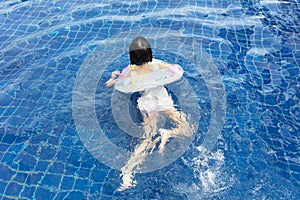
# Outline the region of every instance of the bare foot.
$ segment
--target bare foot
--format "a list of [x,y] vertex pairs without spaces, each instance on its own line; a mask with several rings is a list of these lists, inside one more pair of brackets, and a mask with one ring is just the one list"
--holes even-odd
[[164,147],[165,149],[166,144],[171,137],[178,137],[182,136],[187,137],[191,137],[192,133],[192,130],[188,123],[185,121],[180,124],[178,128],[175,128],[171,130],[163,129],[159,129],[159,132],[161,136],[161,143],[160,143],[158,152],[162,154],[164,151]]
[[173,130],[161,129],[159,129],[159,132],[161,136],[161,143],[160,143],[158,152],[161,154],[165,151],[164,150],[165,146],[168,141],[170,137],[172,137]]

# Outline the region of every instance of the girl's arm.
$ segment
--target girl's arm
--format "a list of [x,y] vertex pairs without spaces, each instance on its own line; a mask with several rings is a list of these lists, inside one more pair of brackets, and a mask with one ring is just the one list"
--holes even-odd
[[120,71],[115,71],[113,72],[112,73],[111,78],[106,82],[106,86],[109,87],[113,86],[115,83],[115,78],[118,78],[116,77],[120,75]]
[[121,73],[119,72],[121,71],[116,71],[112,72],[112,75],[110,79],[106,82],[106,86],[109,87],[113,86],[116,82],[115,81],[116,78],[126,78],[130,76],[130,72],[129,67],[127,67],[123,69]]

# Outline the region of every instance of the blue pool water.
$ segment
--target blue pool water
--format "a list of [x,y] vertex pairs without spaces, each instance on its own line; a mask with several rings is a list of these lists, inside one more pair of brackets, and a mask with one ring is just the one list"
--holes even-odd
[[[293,0],[286,1],[254,0],[249,1],[189,0],[182,1],[154,0],[132,1],[25,1],[9,0],[0,2],[0,199],[179,199],[299,199],[300,167],[299,131],[300,127],[300,79],[299,75],[300,51],[300,2]],[[130,151],[140,141],[137,136],[142,119],[136,108],[137,94],[125,97],[110,88],[105,88],[105,82],[113,70],[123,68],[128,62],[128,45],[136,35],[145,36],[151,43],[155,57],[173,63],[179,63],[185,70],[184,79],[168,88],[179,108],[190,115],[190,121],[197,127],[192,141],[184,142],[184,151],[176,154],[176,145],[181,145],[183,140],[172,140],[168,147],[170,151],[163,156],[153,153],[135,176],[137,185],[124,191],[118,191],[121,181],[119,168],[123,165]],[[124,117],[119,99],[124,101],[132,119]],[[122,119],[126,120],[126,124],[122,126]]]

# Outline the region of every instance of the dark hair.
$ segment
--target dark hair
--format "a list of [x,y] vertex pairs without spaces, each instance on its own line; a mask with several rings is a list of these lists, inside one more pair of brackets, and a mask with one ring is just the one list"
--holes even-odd
[[152,60],[152,52],[151,47],[148,41],[143,37],[137,36],[139,37],[134,38],[129,48],[130,59],[130,63],[133,65],[141,65],[145,63],[153,61]]

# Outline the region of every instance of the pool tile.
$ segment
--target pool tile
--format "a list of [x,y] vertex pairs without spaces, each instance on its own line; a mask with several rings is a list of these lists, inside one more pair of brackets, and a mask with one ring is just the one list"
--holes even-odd
[[60,175],[56,175],[48,173],[49,174],[45,174],[42,179],[41,184],[46,186],[50,188],[50,187],[57,188],[58,188],[59,185],[61,181],[61,177]]
[[46,189],[42,187],[37,187],[37,189],[36,189],[34,197],[37,199],[44,199],[46,197],[50,199],[55,199],[53,198],[57,195],[55,193],[50,191],[49,189]]

